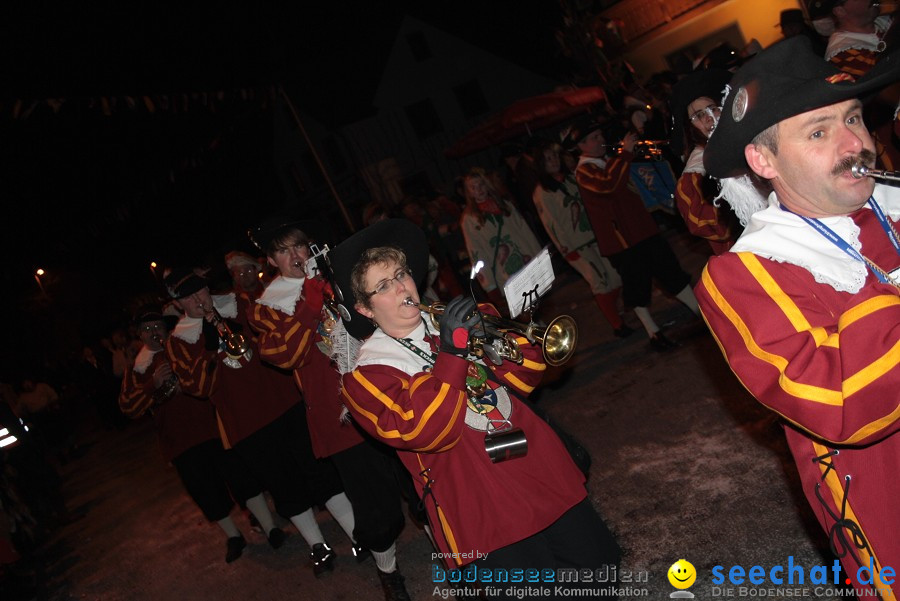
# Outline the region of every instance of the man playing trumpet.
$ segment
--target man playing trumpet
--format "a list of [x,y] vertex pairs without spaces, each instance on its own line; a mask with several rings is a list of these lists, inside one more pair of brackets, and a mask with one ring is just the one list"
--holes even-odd
[[350,517],[354,520],[348,532],[354,542],[353,553],[360,562],[371,552],[374,557],[387,601],[405,601],[410,599],[397,564],[395,542],[404,525],[400,495],[395,476],[396,456],[391,450],[364,437],[350,419],[345,417],[340,397],[340,375],[330,360],[330,348],[324,347],[328,329],[336,317],[328,314],[323,303],[330,292],[322,276],[308,277],[307,262],[310,258],[309,239],[301,227],[308,228],[311,224],[286,215],[274,215],[250,230],[250,238],[267,256],[269,264],[278,269],[279,274],[251,308],[249,318],[251,325],[259,334],[259,347],[263,360],[282,369],[291,370],[302,393],[313,450],[317,457],[331,459],[338,471],[353,508]]
[[184,394],[163,350],[170,331],[179,318],[161,315],[157,307],[147,306],[139,310],[135,320],[143,346],[138,353],[133,366],[124,373],[119,402],[120,409],[127,416],[135,420],[150,412],[155,423],[164,460],[174,466],[186,490],[208,520],[215,523],[228,535],[225,562],[230,563],[240,557],[247,542],[230,516],[234,504],[232,497],[248,507],[261,524],[273,525],[273,519],[259,483],[249,472],[239,457],[223,449],[216,423],[215,412],[210,402]]
[[[340,516],[346,516],[350,507],[336,472],[330,462],[317,460],[312,452],[303,408],[290,376],[262,364],[245,316],[238,313],[235,295],[211,296],[206,278],[193,269],[175,270],[166,276],[165,282],[176,303],[185,313],[166,343],[168,356],[185,392],[211,401],[215,409],[223,444],[237,452],[272,496],[277,513],[291,521],[310,546],[313,571],[318,575],[330,568],[333,556],[324,544],[324,539],[312,509],[314,505],[324,505]],[[271,546],[278,549],[283,543],[285,534],[274,525],[261,523]],[[234,339],[240,333],[249,348],[238,355]]]
[[[874,165],[874,145],[862,119],[862,105],[857,97],[874,91],[900,76],[897,54],[887,57],[858,81],[812,54],[808,39],[794,37],[770,47],[742,67],[733,78],[717,125],[703,158],[709,175],[722,179],[725,198],[749,224],[730,252],[711,258],[696,289],[702,312],[734,372],[757,399],[785,419],[785,432],[808,500],[855,587],[864,588],[868,583],[855,580],[861,567],[884,598],[895,599],[900,589],[894,580],[900,561],[900,487],[896,475],[900,465],[900,298],[900,239],[897,234],[900,217],[900,190],[852,175],[853,164]],[[755,202],[748,176],[751,172],[771,184],[772,194]]]

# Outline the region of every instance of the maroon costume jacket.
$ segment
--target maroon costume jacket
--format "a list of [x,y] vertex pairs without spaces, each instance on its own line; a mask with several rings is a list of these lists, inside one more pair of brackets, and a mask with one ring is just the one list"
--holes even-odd
[[[176,393],[167,400],[155,405],[153,397],[156,389],[153,379],[153,372],[168,360],[164,351],[153,352],[144,347],[139,354],[135,366],[124,373],[119,400],[120,408],[125,415],[131,418],[138,418],[151,409],[156,426],[162,453],[165,460],[170,461],[187,450],[201,443],[219,438],[214,409],[208,401],[190,396],[181,391]],[[147,366],[139,365],[144,353],[152,353],[152,362]]]
[[639,242],[659,233],[658,226],[645,207],[641,198],[630,186],[630,165],[633,158],[633,153],[623,152],[622,154],[608,159],[605,168],[597,164],[598,159],[583,157],[576,168],[575,175],[590,222],[595,232],[601,254],[608,257],[633,246]]
[[[484,416],[468,403],[464,386],[469,362],[452,354],[439,353],[432,369],[422,370],[424,361],[378,329],[363,345],[357,369],[343,376],[344,393],[349,410],[369,434],[396,449],[424,501],[436,541],[446,565],[452,568],[475,561],[485,554],[524,539],[551,525],[564,513],[586,497],[585,480],[554,431],[513,395],[527,396],[539,382],[546,368],[539,350],[520,338],[525,360],[522,366],[506,361],[500,367],[487,366],[511,392],[508,403],[498,402],[496,411],[506,412],[514,427],[523,429],[528,443],[528,455],[493,464],[485,450]],[[410,335],[422,345],[424,325]]]
[[261,364],[259,349],[244,318],[238,320],[244,325],[243,334],[249,339],[252,355],[249,359],[242,357],[236,361],[242,366],[238,368],[229,367],[225,352],[220,348],[209,351],[201,320],[183,317],[167,341],[168,356],[185,392],[198,397],[210,399],[215,407],[223,433],[223,442],[227,449],[277,419],[301,400],[289,375],[278,372]]
[[[343,409],[340,393],[340,377],[330,360],[318,346],[322,339],[317,329],[322,318],[322,309],[313,307],[301,297],[296,300],[292,315],[267,305],[256,303],[248,307],[247,314],[250,324],[258,334],[259,349],[263,360],[282,369],[292,370],[305,402],[307,419],[313,450],[317,457],[324,458],[363,442],[361,435],[350,422],[340,420]],[[277,285],[279,278],[272,282]]]
[[[883,566],[900,570],[900,408],[900,297],[894,285],[880,283],[870,272],[857,292],[840,291],[832,285],[818,282],[810,271],[795,264],[763,258],[758,250],[742,253],[748,239],[746,232],[731,252],[711,258],[696,289],[699,304],[730,365],[743,384],[762,403],[784,418],[786,435],[802,481],[804,492],[823,528],[837,544],[846,571],[855,579],[859,563],[867,568],[872,560],[878,572]],[[900,267],[900,258],[871,210],[865,207],[851,214],[851,229],[858,226],[862,253],[888,272]],[[843,254],[796,217],[796,224],[781,224],[781,234],[766,238],[768,248],[780,249],[803,240],[804,249],[821,248],[817,255],[804,250],[808,263],[820,268],[829,262],[823,253]],[[753,215],[747,232],[764,231],[763,219],[775,224],[795,218],[775,206]],[[895,188],[893,206],[885,199],[879,202],[888,214],[900,215],[900,195]],[[856,526],[866,543],[858,548],[853,541]],[[891,188],[876,186],[876,200],[881,191]],[[895,580],[893,597],[900,591]]]

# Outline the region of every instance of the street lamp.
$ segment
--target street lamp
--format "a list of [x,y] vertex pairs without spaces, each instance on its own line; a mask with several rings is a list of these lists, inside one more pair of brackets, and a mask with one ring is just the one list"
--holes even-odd
[[46,273],[42,268],[38,268],[35,273],[35,278],[41,292],[42,293],[46,294],[42,284],[41,276],[42,276]]

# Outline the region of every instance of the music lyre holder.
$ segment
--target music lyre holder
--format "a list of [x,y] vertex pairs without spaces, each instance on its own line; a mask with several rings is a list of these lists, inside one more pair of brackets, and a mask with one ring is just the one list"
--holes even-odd
[[532,289],[522,293],[522,307],[520,313],[528,313],[531,322],[533,318],[536,312],[541,298],[538,292],[538,285],[536,284]]

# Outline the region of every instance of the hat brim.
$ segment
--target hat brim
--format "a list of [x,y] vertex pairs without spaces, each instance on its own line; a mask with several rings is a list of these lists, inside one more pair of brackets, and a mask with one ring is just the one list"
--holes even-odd
[[594,116],[583,116],[572,123],[565,129],[560,141],[561,145],[568,151],[572,152],[577,150],[579,144],[591,133],[602,128],[602,121],[597,120]]
[[177,268],[164,279],[164,283],[171,297],[176,300],[180,300],[201,290],[209,287],[209,280],[205,277],[198,274],[195,269],[183,268]]
[[826,106],[868,94],[885,86],[900,77],[900,67],[896,51],[887,54],[868,72],[855,81],[845,80],[846,74],[812,52],[811,43],[805,36],[796,36],[777,43],[748,62],[730,81],[731,90],[722,108],[721,116],[704,154],[704,164],[708,174],[717,178],[739,177],[749,172],[743,149],[760,133],[769,127],[791,117]]
[[311,241],[324,242],[330,242],[331,230],[325,223],[319,220],[307,219],[299,219],[290,215],[277,215],[266,219],[258,225],[248,229],[247,234],[252,244],[261,251],[265,252],[271,241],[285,228],[289,227],[301,230]]
[[345,328],[354,337],[361,340],[367,338],[376,329],[369,320],[357,312],[355,308],[357,301],[352,290],[351,276],[354,267],[364,252],[370,248],[393,246],[403,251],[417,287],[421,286],[426,274],[429,256],[427,239],[424,232],[410,221],[403,219],[390,219],[375,223],[348,238],[328,253],[335,281],[343,298],[341,305],[347,310],[343,316]]
[[168,332],[171,332],[177,324],[180,318],[174,315],[169,315],[157,313],[153,313],[149,314],[145,314],[136,318],[134,323],[139,326],[141,324],[153,321],[162,321],[165,325]]

